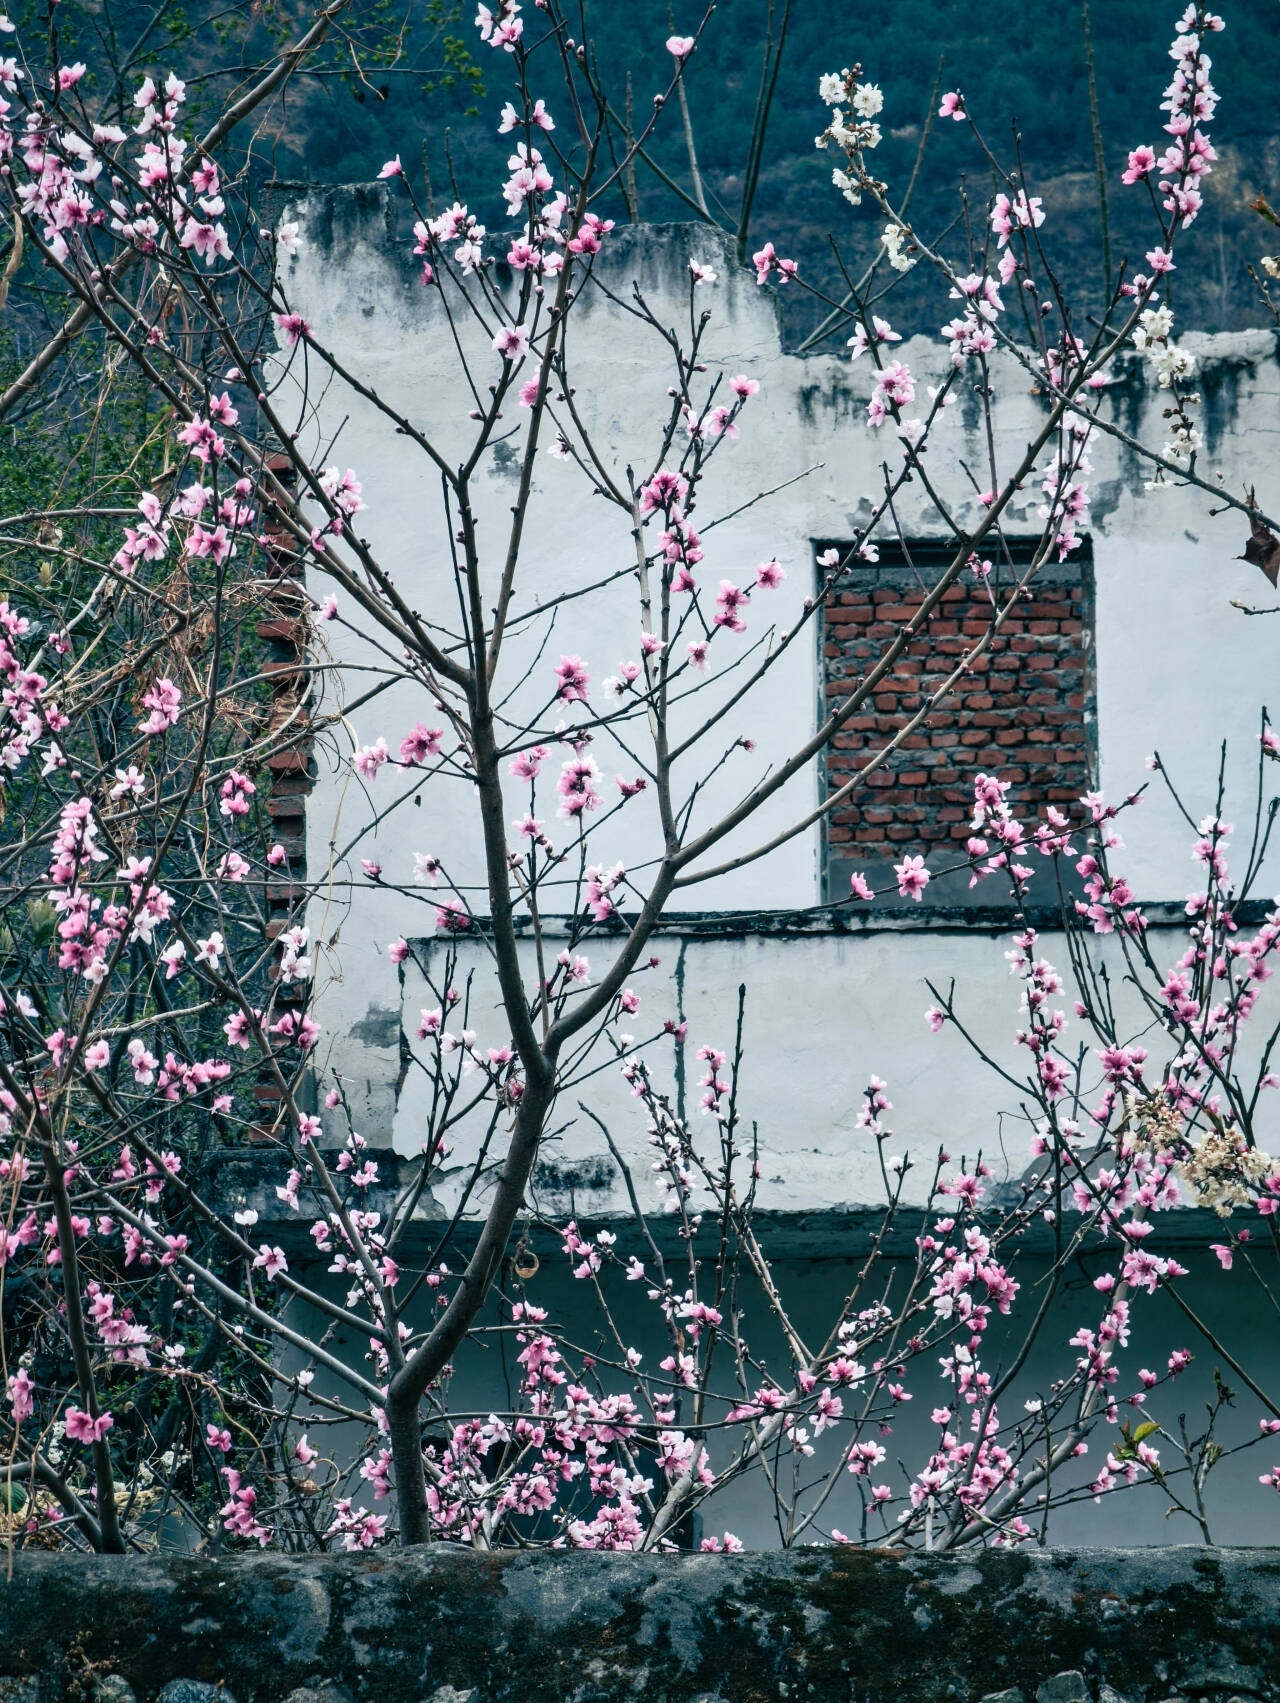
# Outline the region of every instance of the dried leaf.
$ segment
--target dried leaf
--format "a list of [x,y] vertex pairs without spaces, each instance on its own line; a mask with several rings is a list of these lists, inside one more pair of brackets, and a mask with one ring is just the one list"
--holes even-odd
[[[1274,588],[1280,581],[1280,540],[1270,530],[1256,513],[1251,513],[1251,535],[1244,551],[1242,559],[1260,568]],[[1252,508],[1254,493],[1251,489],[1249,501]]]
[[6,306],[10,286],[22,260],[24,248],[24,233],[20,215],[14,214],[14,237],[8,261],[0,278],[0,311]]

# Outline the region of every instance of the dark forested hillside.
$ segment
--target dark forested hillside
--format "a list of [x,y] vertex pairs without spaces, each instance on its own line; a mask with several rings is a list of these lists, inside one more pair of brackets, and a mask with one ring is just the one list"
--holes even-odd
[[[830,239],[854,271],[872,254],[881,223],[871,207],[850,208],[830,185],[832,158],[812,146],[826,116],[816,91],[820,73],[858,62],[885,93],[881,171],[899,198],[912,175],[935,85],[961,89],[995,152],[1011,168],[1020,153],[1032,193],[1043,195],[1051,217],[1042,234],[1080,302],[1102,296],[1104,249],[1081,0],[1031,8],[1021,0],[877,0],[792,0],[750,224],[750,247],[768,238],[833,291],[841,287]],[[450,0],[358,0],[330,45],[255,132],[253,147],[259,176],[328,181],[369,179],[396,152],[421,189],[426,166],[434,200],[466,199],[494,229],[505,217],[498,192],[509,144],[496,130],[512,61],[480,43],[470,5]],[[1222,0],[1227,32],[1214,38],[1214,77],[1222,97],[1212,131],[1222,159],[1208,185],[1208,205],[1180,259],[1170,294],[1183,324],[1222,330],[1262,318],[1246,266],[1277,244],[1247,203],[1259,194],[1280,198],[1280,0]],[[211,96],[256,58],[269,36],[287,40],[303,12],[299,0],[258,0],[225,8],[134,0],[62,0],[57,13],[67,50],[93,66],[87,90],[113,66],[122,79],[175,66]],[[1172,69],[1166,53],[1180,8],[1177,0],[1092,0],[1090,20],[1113,271],[1127,257],[1137,265],[1156,236],[1145,192],[1119,183],[1128,148],[1161,139],[1159,101]],[[695,141],[709,215],[732,231],[738,227],[765,40],[777,41],[786,0],[719,0],[686,72]],[[695,1],[580,0],[581,34],[615,103],[617,146],[625,135],[629,84],[635,127],[642,129],[672,68],[663,44],[671,29],[693,33],[705,14]],[[979,242],[991,175],[965,126],[934,120],[909,211],[919,230],[964,256],[963,184]],[[695,219],[692,172],[674,101],[636,174],[638,213],[645,220]],[[922,328],[937,322],[940,303],[922,275],[895,285],[894,319]],[[801,337],[822,315],[791,291],[792,335]],[[631,214],[620,187],[607,211],[620,220]],[[526,42],[536,39],[541,18],[528,0]],[[561,85],[557,67],[545,66],[552,107]]]
[[[830,186],[831,159],[812,145],[824,121],[816,85],[821,72],[857,62],[884,90],[882,169],[893,190],[902,191],[911,175],[935,83],[962,90],[996,153],[1012,166],[1018,141],[1027,177],[1052,214],[1043,234],[1070,279],[1075,296],[1102,291],[1103,248],[1081,0],[1032,9],[1018,0],[864,0],[855,8],[829,0],[793,5],[750,228],[754,243],[767,238],[839,287],[829,241],[834,235],[852,267],[869,256],[880,227],[871,208],[850,209]],[[382,79],[388,98],[333,78],[313,84],[277,142],[277,170],[330,180],[371,176],[389,153],[401,152],[408,168],[419,171],[424,133],[435,195],[452,195],[445,140],[459,193],[500,218],[495,189],[507,149],[495,129],[504,67],[477,41],[468,10],[423,47],[424,63],[444,67],[443,37],[457,37],[473,53],[483,91],[464,77],[394,71]],[[1245,266],[1276,244],[1246,202],[1259,194],[1280,194],[1280,3],[1276,0],[1223,0],[1227,31],[1214,40],[1215,80],[1222,96],[1213,130],[1222,159],[1209,185],[1208,202],[1170,291],[1184,323],[1218,330],[1257,322],[1261,316]],[[1140,258],[1154,237],[1145,193],[1120,185],[1128,148],[1161,139],[1159,103],[1171,70],[1167,52],[1179,8],[1174,0],[1093,0],[1090,19],[1113,263]],[[696,146],[710,213],[732,229],[738,223],[749,138],[770,14],[776,39],[781,0],[720,0],[687,72]],[[616,98],[621,131],[629,76],[638,127],[669,73],[667,0],[599,0],[585,6],[585,38]],[[962,125],[934,121],[910,211],[924,233],[935,236],[959,217],[963,182],[978,224],[990,181],[981,156]],[[697,218],[696,212],[642,165],[636,183],[640,214],[645,219]],[[651,151],[657,164],[688,194],[693,181],[674,104]],[[921,280],[906,279],[895,315],[927,326],[938,313]],[[677,30],[695,30],[702,11],[682,0],[673,17]],[[798,335],[815,317],[796,300],[792,310]],[[954,225],[949,241],[963,253],[963,224]],[[621,193],[613,215],[628,216]]]

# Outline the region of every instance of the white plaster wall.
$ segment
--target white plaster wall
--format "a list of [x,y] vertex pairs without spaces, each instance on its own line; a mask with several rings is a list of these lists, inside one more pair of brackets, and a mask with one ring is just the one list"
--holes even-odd
[[[931,1002],[926,977],[962,985],[977,1034],[1011,1068],[1023,1070],[1011,1041],[1017,1021],[1017,993],[995,936],[885,933],[860,938],[830,935],[702,941],[663,937],[654,948],[661,967],[633,978],[643,1003],[632,1024],[637,1040],[655,1033],[667,1017],[687,1017],[684,1103],[708,1157],[717,1150],[716,1126],[700,1112],[698,1048],[706,1043],[733,1055],[739,987],[745,987],[744,1056],[739,1102],[745,1129],[757,1127],[761,1168],[760,1204],[773,1211],[881,1204],[886,1199],[875,1148],[855,1123],[869,1079],[874,1074],[890,1083],[887,1155],[908,1155],[921,1164],[912,1181],[924,1182],[942,1143],[954,1153],[983,1151],[999,1172],[1016,1178],[1025,1166],[1029,1130],[1000,1124],[991,1079],[972,1065],[963,1043],[953,1031],[932,1036],[922,1016]],[[626,1193],[598,1127],[578,1109],[585,1099],[629,1160],[643,1205],[657,1204],[646,1141],[647,1115],[602,1044],[582,1065],[583,1087],[565,1086],[551,1123],[561,1132],[544,1148],[540,1205],[551,1211],[572,1208],[594,1216],[626,1210]],[[462,947],[455,984],[473,978],[469,1022],[483,1046],[498,1028],[497,984],[478,950]],[[407,1149],[424,1124],[430,1091],[425,1073],[414,1069],[402,1089],[396,1122],[397,1143]],[[471,1121],[454,1144],[455,1175],[438,1194],[452,1210],[484,1132]],[[679,1105],[679,1071],[675,1043],[665,1036],[651,1051],[656,1083]],[[435,1005],[417,963],[406,969],[405,1008],[411,1024],[423,1004]],[[438,984],[443,946],[423,943],[424,967]],[[583,1180],[594,1176],[609,1179],[604,1189]]]
[[[646,1053],[658,1088],[687,1110],[699,1148],[713,1161],[719,1144],[715,1124],[700,1111],[698,1047],[709,1043],[732,1057],[741,988],[745,990],[740,1108],[744,1144],[755,1125],[761,1169],[758,1204],[773,1213],[881,1206],[887,1200],[875,1144],[856,1123],[871,1076],[888,1083],[885,1156],[911,1159],[904,1200],[924,1201],[938,1151],[988,1162],[996,1184],[1017,1183],[1028,1166],[1031,1130],[1018,1089],[981,1061],[952,1024],[933,1035],[924,1017],[935,986],[944,996],[954,981],[959,1020],[993,1063],[1021,1082],[1029,1075],[1030,1055],[1017,1045],[1020,986],[1008,973],[1008,935],[967,929],[961,932],[895,931],[703,940],[664,935],[654,945],[661,965],[632,979],[642,1003],[630,1026],[638,1042],[657,1033],[668,1016],[688,1019],[682,1083],[676,1043],[664,1035]],[[642,1205],[653,1211],[661,1202],[650,1169],[646,1111],[622,1076],[616,1052],[602,1042],[575,1067],[556,1104],[535,1190],[542,1211],[598,1216],[627,1212],[627,1195],[605,1139],[581,1103],[603,1121],[631,1168]],[[460,942],[452,985],[470,992],[466,1022],[482,1047],[502,1041],[497,982],[482,949]],[[421,1148],[431,1099],[427,1073],[415,1064],[406,1075],[395,1117],[396,1146],[407,1153]],[[405,973],[406,1027],[413,1030],[420,1008],[439,1004],[426,979],[441,987],[447,946],[421,941]],[[485,1135],[480,1119],[467,1119],[450,1136],[450,1175],[436,1194],[453,1211]],[[1115,940],[1093,946],[1111,974],[1121,1032],[1140,1035],[1149,1024],[1125,981]],[[1280,1096],[1261,1106],[1257,1137],[1263,1149],[1280,1154]],[[1186,942],[1180,931],[1155,929],[1151,938],[1156,962],[1172,965]],[[1046,933],[1037,952],[1068,973],[1064,937]],[[1077,1023],[1064,1034],[1067,1048],[1090,1037]],[[1160,1057],[1160,1037],[1147,1034],[1145,1043]],[[427,1061],[434,1055],[415,1041],[412,1052]],[[455,1033],[465,1023],[460,1011],[450,1021]],[[1071,990],[1058,1002],[1071,1012]]]
[[[860,1092],[870,1071],[889,1079],[903,1145],[998,1143],[987,1076],[923,1024],[926,974],[963,985],[992,1035],[1009,1033],[1015,1018],[1000,944],[982,936],[880,934],[690,943],[684,949],[685,1004],[693,1041],[729,1042],[738,982],[749,984],[749,1097],[766,1153],[764,1204],[800,1208],[869,1198],[874,1162],[852,1129]],[[1124,447],[1100,435],[1093,450],[1097,721],[1101,785],[1114,796],[1145,781],[1144,757],[1158,748],[1196,814],[1211,808],[1221,739],[1229,740],[1227,817],[1243,823],[1251,806],[1259,709],[1270,687],[1277,641],[1270,622],[1243,617],[1230,601],[1271,602],[1257,570],[1238,560],[1246,532],[1238,515],[1211,516],[1212,497],[1193,491],[1143,492],[1144,470]],[[796,481],[706,536],[702,583],[748,578],[756,562],[775,555],[789,573],[782,591],[753,600],[748,640],[794,623],[813,582],[812,539],[847,536],[869,511],[894,443],[864,424],[870,370],[830,356],[799,358],[782,351],[773,303],[700,226],[613,234],[602,275],[624,297],[636,281],[662,320],[688,324],[687,259],[713,259],[721,280],[697,299],[713,313],[705,345],[707,364],[761,380],[738,441],[716,455],[701,512],[730,513],[783,481]],[[397,1100],[399,1008],[421,1004],[411,967],[403,995],[385,943],[431,935],[429,891],[411,897],[371,885],[355,858],[377,856],[390,883],[407,882],[415,849],[441,855],[460,885],[479,878],[479,845],[467,783],[433,784],[420,796],[390,769],[369,790],[350,775],[352,746],[435,719],[423,694],[400,687],[339,720],[319,748],[320,776],[308,809],[310,874],[328,884],[314,910],[326,1057],[352,1079],[365,1134],[413,1151],[421,1114],[413,1072]],[[287,283],[318,338],[455,457],[464,453],[471,404],[436,294],[422,290],[405,249],[390,244],[375,193],[332,191],[292,209],[308,238]],[[335,381],[300,418],[303,434],[361,477],[369,507],[359,523],[413,605],[445,619],[454,596],[437,476],[420,452],[350,389]],[[656,336],[621,308],[587,293],[569,340],[578,405],[612,474],[651,467],[671,374]],[[1229,489],[1268,488],[1280,418],[1280,374],[1272,335],[1263,332],[1190,340],[1202,363],[1208,470]],[[522,608],[589,586],[633,560],[627,524],[589,494],[577,468],[541,455],[522,553]],[[704,821],[794,748],[814,726],[817,646],[807,638],[787,652],[762,694],[729,717],[714,754],[739,733],[757,741],[754,754],[737,753],[706,793]],[[584,655],[597,682],[636,650],[640,616],[627,581],[567,605],[539,661],[531,640],[516,639],[508,657],[514,711],[546,702],[551,665],[563,650]],[[808,831],[758,862],[682,895],[697,910],[802,909],[820,900],[817,831]],[[1186,827],[1157,787],[1125,826],[1128,872],[1143,900],[1178,899],[1193,882]],[[974,514],[960,462],[985,466],[973,398],[952,409],[930,451],[932,476],[960,514]],[[1013,359],[995,362],[999,470],[1016,467],[1042,409]],[[491,585],[501,563],[515,485],[510,458],[500,449],[476,480],[477,517]],[[336,712],[368,691],[386,658],[337,627],[325,704]],[[604,831],[597,856],[640,870],[656,846],[653,799],[642,795]],[[1158,442],[1163,398],[1135,362],[1103,404],[1125,429]],[[764,841],[813,804],[817,778],[803,774],[715,856]],[[644,1018],[673,1008],[672,966],[680,944],[662,941],[663,969],[640,983]],[[945,369],[939,344],[919,338],[899,349],[923,385]],[[936,532],[925,493],[910,486],[899,511],[907,535]],[[592,1083],[593,1103],[634,1131],[640,1127],[624,1091]],[[1010,531],[1037,531],[1038,480],[1009,515]],[[387,812],[354,856],[341,853],[374,810]],[[607,777],[632,767],[599,741],[594,752]],[[462,328],[483,374],[495,368],[485,340]],[[562,1138],[567,1157],[599,1149],[580,1129]],[[502,1041],[491,1020],[475,1024],[491,1045]],[[1026,1142],[1019,1131],[1009,1161],[1015,1172]]]

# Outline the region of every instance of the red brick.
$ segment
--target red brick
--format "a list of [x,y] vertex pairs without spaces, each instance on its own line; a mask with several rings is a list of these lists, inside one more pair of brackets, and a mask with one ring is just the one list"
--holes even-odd
[[[830,842],[847,854],[897,855],[904,849],[962,844],[969,834],[970,778],[979,767],[997,772],[1019,789],[1018,805],[1032,813],[1048,802],[1069,803],[1088,787],[1083,723],[1084,667],[1080,594],[1059,584],[1036,591],[1009,617],[981,655],[971,656],[972,647],[989,636],[992,608],[974,588],[957,583],[943,594],[938,615],[916,636],[868,705],[844,726],[828,759],[832,786],[852,778],[867,753],[901,732],[902,725],[961,666],[961,680],[949,698],[929,710],[922,729],[903,740],[897,766],[868,777],[860,797],[885,801],[860,811],[852,805],[842,808],[828,829]],[[901,569],[898,583],[844,591],[830,607],[823,637],[827,698],[838,703],[920,608],[922,594]]]

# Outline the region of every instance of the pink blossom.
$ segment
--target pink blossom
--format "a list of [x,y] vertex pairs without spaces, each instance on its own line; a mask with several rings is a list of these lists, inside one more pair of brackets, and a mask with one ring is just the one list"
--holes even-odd
[[26,1369],[20,1367],[17,1372],[8,1376],[7,1387],[15,1423],[20,1424],[32,1415],[34,1411],[33,1393],[36,1388]]
[[999,248],[1003,248],[1015,230],[1038,227],[1045,222],[1041,198],[1036,197],[1028,198],[1024,189],[1011,198],[1003,193],[996,195],[990,221],[993,232],[997,235]]
[[[335,1517],[326,1531],[326,1536],[338,1536],[341,1548],[349,1553],[367,1550],[385,1539],[388,1516],[369,1513],[362,1507],[353,1510],[351,1498],[343,1498],[334,1503]],[[518,38],[522,21],[518,18],[494,31],[494,44],[498,45],[498,38],[501,33],[515,30],[514,40]]]
[[377,175],[379,180],[395,178],[404,175],[404,170],[398,153],[393,159],[386,162],[380,169]]
[[895,361],[887,364],[877,372],[876,384],[867,407],[868,423],[874,427],[880,427],[888,416],[889,406],[900,407],[910,404],[915,398],[914,378],[905,363]]
[[614,227],[614,220],[603,219],[591,212],[587,212],[584,217],[576,235],[569,240],[566,245],[568,252],[580,255],[593,255],[600,251],[603,239]]
[[904,857],[903,862],[893,865],[900,896],[912,898],[918,903],[931,878],[922,855]]
[[939,117],[950,117],[957,122],[962,121],[967,115],[965,110],[963,96],[957,91],[949,91],[943,95],[938,112]]
[[717,613],[714,618],[714,626],[727,628],[737,634],[746,631],[746,624],[738,611],[749,601],[749,592],[727,580],[722,580],[716,596]]
[[695,44],[695,37],[674,35],[666,39],[665,46],[667,51],[679,62],[683,62],[693,51]]
[[[523,34],[523,20],[518,16],[520,7],[516,0],[500,0],[496,16],[485,3],[478,6],[475,23],[482,40],[494,48],[513,53]],[[351,1507],[348,1500],[345,1507]]]
[[419,722],[414,725],[400,742],[399,751],[399,760],[402,765],[408,766],[423,765],[428,758],[439,754],[443,737],[443,728],[428,728]]
[[586,701],[589,676],[587,666],[580,657],[576,655],[562,655],[554,671],[560,683],[555,696],[563,702]]
[[366,780],[371,782],[376,779],[379,770],[390,758],[385,738],[379,737],[373,745],[359,748],[353,756],[353,765]]
[[877,315],[872,315],[872,332],[869,336],[865,324],[858,325],[853,336],[847,342],[850,352],[850,360],[856,360],[871,347],[872,343],[897,342],[902,341],[901,334],[897,333],[888,322]]
[[[723,437],[736,440],[740,434],[729,407],[721,405],[709,410],[700,425],[708,438]],[[690,436],[697,436],[697,427],[690,425]]]
[[241,1012],[235,1012],[224,1023],[223,1030],[229,1045],[248,1050],[250,1043],[250,1028],[249,1019]]
[[768,282],[772,272],[776,269],[779,275],[779,281],[783,283],[797,275],[798,267],[794,260],[778,258],[773,243],[767,242],[761,249],[753,254],[752,259],[756,272],[756,281],[759,286]]
[[154,1081],[159,1062],[142,1041],[136,1038],[129,1042],[126,1050],[129,1056],[136,1083],[141,1086],[150,1086]]
[[298,312],[276,315],[276,323],[291,345],[295,345],[300,339],[311,336],[311,326]]
[[688,485],[684,478],[665,469],[661,469],[640,489],[640,513],[647,514],[660,510],[671,511],[684,502],[688,492]]
[[598,767],[592,757],[573,757],[563,765],[556,787],[561,799],[559,814],[566,819],[576,819],[598,808],[602,801],[598,786],[602,778]]
[[248,776],[233,770],[220,787],[220,799],[219,808],[220,814],[229,817],[239,817],[248,814],[250,809],[249,799],[256,794],[256,786]]
[[547,753],[545,747],[535,746],[513,758],[508,767],[508,772],[513,778],[533,780],[540,771],[541,763],[545,760]]
[[165,965],[165,978],[168,982],[178,976],[186,966],[187,952],[185,944],[179,939],[173,941],[158,954],[158,961]]
[[287,1260],[282,1249],[278,1246],[270,1246],[264,1243],[260,1248],[252,1263],[254,1269],[262,1269],[268,1278],[272,1279],[288,1270]]
[[[546,109],[543,99],[538,97],[528,115],[528,122],[546,131],[554,130],[555,124]],[[511,102],[506,102],[503,108],[499,130],[499,134],[506,134],[513,130],[521,121],[520,116]]]
[[198,939],[195,961],[214,971],[219,970],[221,958],[225,950],[225,941],[220,931],[215,930],[206,938]]
[[158,734],[175,725],[179,721],[182,693],[169,678],[159,678],[142,698],[143,707],[151,712],[146,720],[138,724],[139,731],[145,734]]
[[1142,145],[1129,152],[1127,168],[1123,174],[1122,181],[1126,184],[1134,184],[1149,174],[1156,168],[1156,154],[1150,146]]
[[113,1427],[114,1419],[110,1412],[104,1412],[95,1419],[87,1412],[70,1405],[65,1412],[66,1435],[71,1440],[90,1444],[100,1442]]
[[853,896],[859,899],[870,901],[874,899],[875,894],[863,872],[854,871],[850,877],[850,885]]
[[524,359],[530,348],[529,333],[524,325],[501,327],[492,340],[493,349],[501,354],[504,360],[514,364]]
[[226,1529],[236,1535],[256,1540],[263,1548],[270,1541],[271,1533],[256,1517],[257,1491],[252,1485],[242,1485],[242,1476],[235,1468],[223,1467],[222,1472],[231,1493],[228,1502],[218,1510]]
[[436,930],[443,933],[458,933],[468,931],[471,926],[471,920],[461,901],[455,898],[445,898],[436,905],[434,914]]

